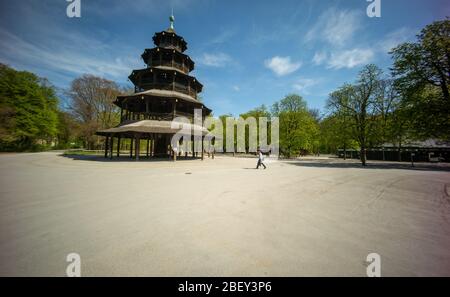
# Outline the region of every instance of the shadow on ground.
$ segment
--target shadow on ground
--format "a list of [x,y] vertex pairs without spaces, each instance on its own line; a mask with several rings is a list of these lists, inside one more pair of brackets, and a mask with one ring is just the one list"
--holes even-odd
[[[173,162],[172,158],[164,157],[150,157],[141,156],[138,161],[133,157],[132,159],[128,156],[113,157],[112,159],[106,158],[102,155],[82,155],[72,154],[74,155],[68,154],[61,154],[58,156],[68,158],[74,160],[104,162],[112,163],[117,162]],[[190,157],[184,158],[186,157],[178,157],[176,162],[180,161],[199,160],[202,158],[198,157],[194,158]]]
[[355,162],[349,162],[341,161],[343,162],[317,161],[293,161],[284,163],[290,165],[306,167],[325,168],[346,168],[373,169],[400,169],[404,170],[427,171],[450,171],[450,163],[440,163],[436,164],[432,163],[415,163],[413,168],[410,163],[405,162],[401,163],[389,162],[368,162],[366,166],[362,166],[361,163]]

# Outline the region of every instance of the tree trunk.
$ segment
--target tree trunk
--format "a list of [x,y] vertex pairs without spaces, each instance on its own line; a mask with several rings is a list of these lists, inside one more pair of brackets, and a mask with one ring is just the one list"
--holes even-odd
[[360,151],[361,156],[360,157],[362,164],[362,166],[366,166],[366,149],[364,144],[361,148],[361,153]]
[[343,159],[346,160],[346,143],[344,143],[344,155]]

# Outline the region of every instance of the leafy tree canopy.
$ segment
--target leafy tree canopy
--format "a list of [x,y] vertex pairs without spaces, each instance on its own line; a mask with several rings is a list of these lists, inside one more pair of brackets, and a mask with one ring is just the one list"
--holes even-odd
[[47,80],[40,78],[34,74],[26,71],[17,71],[3,64],[0,64],[0,119],[1,123],[0,130],[0,150],[29,150],[34,148],[40,144],[45,144],[51,141],[58,131],[58,100],[55,94],[54,87],[49,84]]

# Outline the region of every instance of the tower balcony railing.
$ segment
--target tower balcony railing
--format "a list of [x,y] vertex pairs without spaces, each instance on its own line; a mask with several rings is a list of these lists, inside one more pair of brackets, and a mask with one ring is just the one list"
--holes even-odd
[[171,61],[164,60],[160,61],[159,59],[154,59],[150,62],[152,63],[148,66],[155,66],[153,67],[162,66],[169,67],[173,67],[180,70],[185,73],[189,73],[189,68],[185,65],[181,63],[174,61],[173,62]]
[[157,45],[160,47],[174,49],[176,49],[181,52],[182,50],[180,46],[167,41],[162,41]]
[[121,125],[128,124],[142,120],[155,120],[172,121],[174,118],[179,117],[186,117],[191,122],[193,121],[194,117],[192,113],[182,112],[177,110],[174,114],[173,112],[168,113],[146,112],[133,112],[129,114],[121,119]]
[[136,92],[140,92],[145,90],[154,89],[173,91],[179,92],[190,96],[196,99],[197,99],[197,92],[193,89],[186,86],[182,84],[178,83],[174,82],[176,83],[143,83],[140,88],[136,87],[135,90]]

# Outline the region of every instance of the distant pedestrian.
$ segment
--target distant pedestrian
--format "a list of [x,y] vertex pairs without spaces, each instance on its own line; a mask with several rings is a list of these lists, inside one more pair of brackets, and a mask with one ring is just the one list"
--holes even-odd
[[263,163],[264,159],[264,157],[260,149],[259,148],[257,152],[258,154],[258,161],[256,169],[260,169],[258,168],[262,165],[264,168],[265,169],[266,169],[266,165]]

